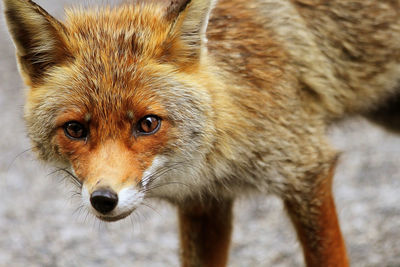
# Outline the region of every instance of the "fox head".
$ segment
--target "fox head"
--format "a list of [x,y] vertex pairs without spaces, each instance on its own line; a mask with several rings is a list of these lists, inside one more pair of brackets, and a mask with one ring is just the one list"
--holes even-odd
[[147,197],[160,195],[174,198],[193,188],[204,184],[202,165],[206,160],[215,136],[211,98],[207,88],[213,87],[213,80],[203,65],[206,60],[205,32],[209,15],[212,5],[211,0],[184,0],[158,1],[150,3],[139,2],[133,5],[124,5],[117,8],[77,9],[67,10],[65,23],[58,21],[31,0],[4,0],[6,19],[15,44],[21,74],[28,87],[25,115],[29,137],[40,159],[52,163],[69,172],[81,187],[83,204],[98,218],[108,221],[118,220],[130,214]]

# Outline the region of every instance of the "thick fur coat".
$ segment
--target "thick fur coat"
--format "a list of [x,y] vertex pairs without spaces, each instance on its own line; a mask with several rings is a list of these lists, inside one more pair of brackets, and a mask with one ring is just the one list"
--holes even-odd
[[[145,198],[154,197],[165,199],[178,205],[181,225],[182,261],[185,266],[220,266],[225,264],[229,245],[231,209],[234,198],[245,193],[257,192],[278,194],[284,201],[302,242],[307,263],[311,266],[345,266],[347,262],[343,240],[340,234],[331,193],[331,182],[337,154],[325,137],[327,126],[342,118],[354,114],[362,114],[393,130],[399,130],[396,121],[400,71],[400,2],[389,0],[380,1],[366,0],[284,0],[242,0],[142,1],[114,8],[72,9],[67,11],[65,22],[59,22],[34,3],[26,0],[4,0],[7,21],[16,45],[21,72],[28,86],[25,113],[28,132],[39,158],[67,170],[82,189],[82,199],[88,210],[101,219],[112,221],[128,216]],[[115,209],[104,215],[93,207],[93,193],[104,187],[118,195],[119,201]],[[137,125],[150,115],[159,118],[158,131],[144,135],[138,132]],[[79,123],[89,134],[82,140],[71,139],[66,133],[66,126],[70,121]],[[214,244],[206,248],[204,239]]]

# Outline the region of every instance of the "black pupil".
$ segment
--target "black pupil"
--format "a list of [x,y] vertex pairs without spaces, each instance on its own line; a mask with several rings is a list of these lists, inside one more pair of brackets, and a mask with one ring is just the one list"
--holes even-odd
[[152,128],[153,124],[154,122],[155,124],[155,119],[151,117],[147,118],[146,118],[145,122],[146,126],[146,130],[151,131],[153,127]]
[[68,134],[75,138],[82,138],[84,135],[84,130],[82,126],[78,123],[69,123],[67,127]]

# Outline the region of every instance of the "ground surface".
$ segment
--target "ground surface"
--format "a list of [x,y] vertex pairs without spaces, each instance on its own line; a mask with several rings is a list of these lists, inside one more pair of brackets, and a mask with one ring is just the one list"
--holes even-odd
[[[22,120],[23,94],[22,85],[15,66],[14,49],[6,32],[2,14],[0,21],[0,207],[0,266],[178,266],[178,249],[175,212],[174,208],[162,203],[154,203],[155,210],[145,209],[137,216],[120,223],[104,224],[75,211],[78,206],[78,202],[60,177],[47,176],[52,170],[38,164],[33,155],[29,153],[19,154],[29,148]],[[400,266],[400,160],[398,156],[400,151],[400,138],[386,133],[362,120],[352,120],[332,129],[331,140],[343,151],[335,180],[335,193],[341,222],[353,266]],[[229,266],[302,266],[302,258],[292,228],[283,211],[281,201],[270,196],[238,201],[235,211],[236,219]],[[50,11],[62,15],[62,6],[69,1],[44,1],[38,1]]]

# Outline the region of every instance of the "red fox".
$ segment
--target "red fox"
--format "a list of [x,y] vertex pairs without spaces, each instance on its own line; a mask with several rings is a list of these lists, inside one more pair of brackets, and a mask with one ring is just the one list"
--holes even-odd
[[81,189],[83,205],[93,214],[103,221],[115,221],[127,217],[148,198],[161,198],[178,206],[182,266],[226,266],[232,227],[232,206],[237,196],[254,192],[277,194],[283,201],[301,242],[307,266],[348,266],[348,260],[335,209],[331,185],[338,153],[329,143],[325,135],[327,127],[343,117],[358,113],[394,131],[399,131],[400,94],[400,0],[248,0],[189,0],[135,1],[115,7],[67,10],[65,22],[59,22],[31,0],[3,0],[7,22],[16,47],[20,71],[28,88],[25,115],[29,137],[40,159],[66,170]]

